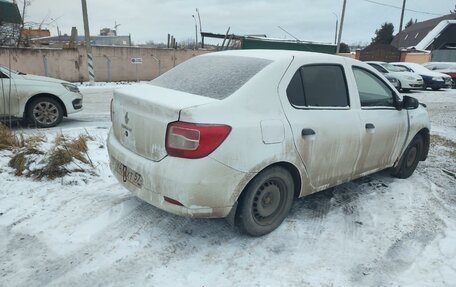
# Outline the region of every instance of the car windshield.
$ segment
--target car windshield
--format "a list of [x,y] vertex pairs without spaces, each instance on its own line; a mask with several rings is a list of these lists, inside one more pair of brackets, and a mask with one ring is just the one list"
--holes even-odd
[[399,68],[391,64],[387,63],[382,63],[381,65],[386,69],[391,72],[402,72],[404,71]]
[[402,72],[410,72],[411,70],[409,68],[402,66],[394,66],[396,67]]
[[256,74],[273,61],[258,58],[235,56],[203,56],[193,58],[177,66],[149,83],[153,85],[194,94],[217,99],[224,99],[232,94],[241,87]]

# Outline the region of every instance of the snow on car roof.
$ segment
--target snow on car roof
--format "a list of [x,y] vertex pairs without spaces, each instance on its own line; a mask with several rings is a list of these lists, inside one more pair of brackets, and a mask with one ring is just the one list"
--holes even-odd
[[247,50],[233,50],[225,51],[210,53],[202,55],[203,56],[218,56],[222,55],[231,56],[241,56],[266,59],[274,61],[286,59],[288,60],[291,57],[313,57],[317,56],[320,58],[324,58],[329,60],[339,56],[321,53],[311,52],[298,51],[288,50],[279,50],[257,49],[249,49]]

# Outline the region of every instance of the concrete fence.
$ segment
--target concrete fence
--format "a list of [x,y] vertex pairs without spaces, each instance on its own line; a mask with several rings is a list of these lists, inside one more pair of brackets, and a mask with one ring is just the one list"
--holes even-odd
[[[188,50],[162,49],[131,47],[121,47],[93,46],[93,55],[95,75],[95,79],[100,82],[150,80],[165,72],[175,66],[195,56],[210,52],[203,50]],[[75,49],[44,49],[22,48],[10,48],[0,47],[0,65],[6,66],[19,71],[32,74],[51,77],[74,82],[88,81],[87,59],[85,51],[85,47],[79,47]],[[136,63],[140,60],[140,64]]]

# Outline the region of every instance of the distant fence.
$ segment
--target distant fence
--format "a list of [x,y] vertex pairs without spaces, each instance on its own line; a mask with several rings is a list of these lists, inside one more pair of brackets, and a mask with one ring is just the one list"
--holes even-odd
[[[195,56],[210,52],[203,50],[188,50],[162,49],[131,47],[121,47],[93,46],[93,52],[95,76],[96,81],[101,81],[105,82],[114,81],[125,81],[150,80],[165,72],[175,66]],[[52,77],[73,82],[77,82],[88,81],[87,60],[84,46],[73,49],[45,49],[23,48],[12,48],[0,47],[0,65],[6,66],[10,65],[12,69],[27,73],[44,76]]]

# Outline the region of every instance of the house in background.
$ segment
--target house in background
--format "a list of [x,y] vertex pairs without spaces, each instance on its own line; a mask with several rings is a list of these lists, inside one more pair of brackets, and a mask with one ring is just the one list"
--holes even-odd
[[395,36],[391,44],[393,46],[401,50],[405,49],[413,51],[431,51],[431,61],[448,62],[456,62],[456,14],[449,14],[444,16],[413,24]]

